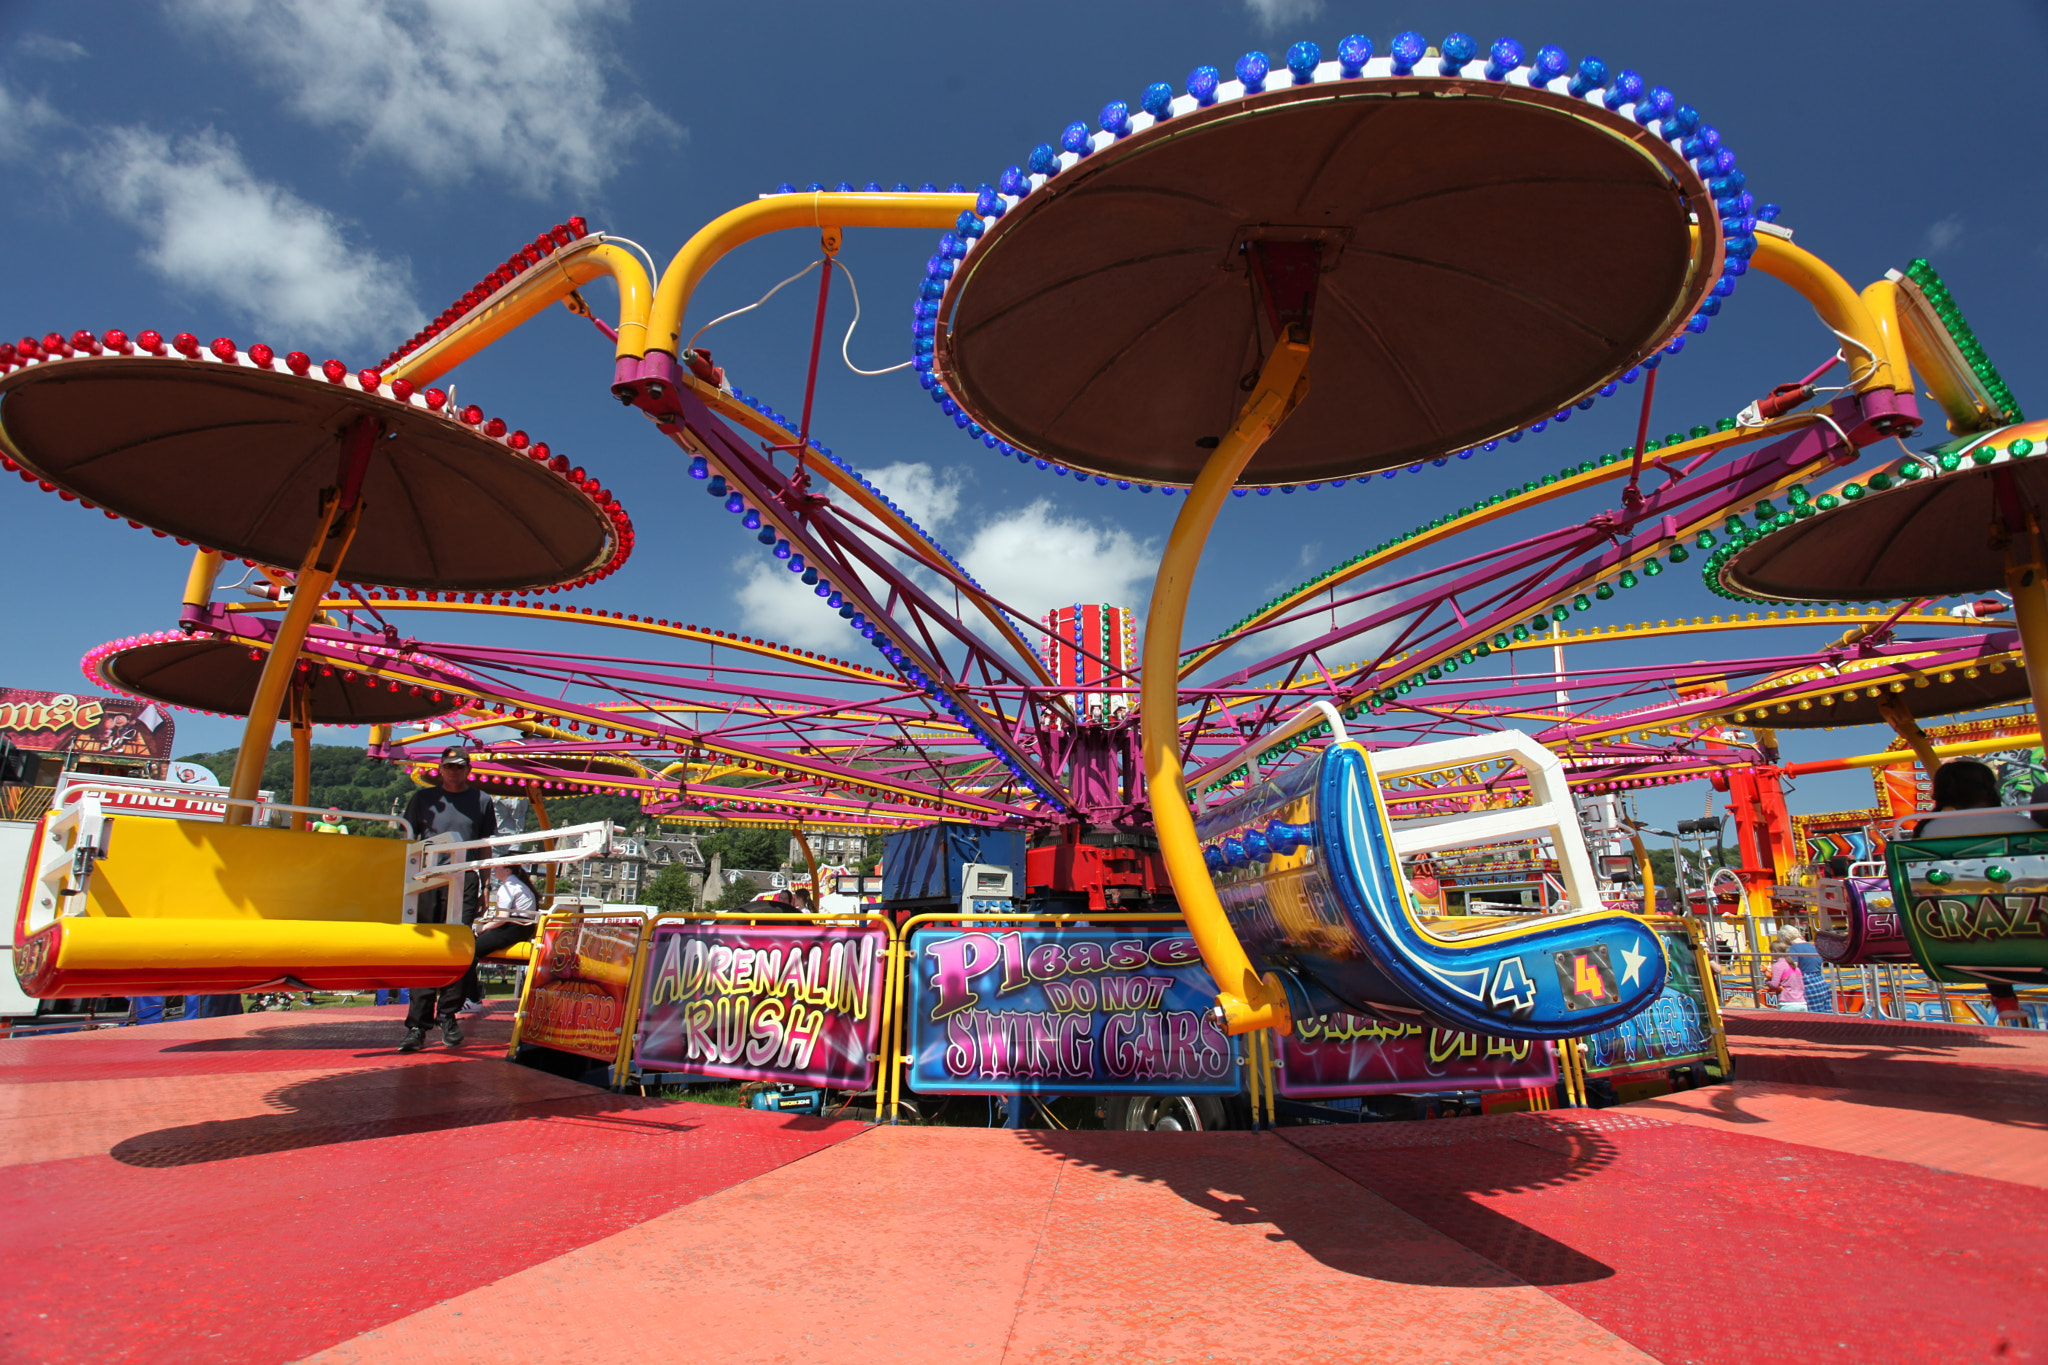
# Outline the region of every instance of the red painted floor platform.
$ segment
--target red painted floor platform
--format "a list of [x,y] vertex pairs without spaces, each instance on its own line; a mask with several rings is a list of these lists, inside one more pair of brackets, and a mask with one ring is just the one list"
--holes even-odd
[[503,1016],[473,1027],[469,1045],[400,1057],[397,1009],[259,1015],[0,1042],[0,1362],[574,1361],[673,1357],[693,1361],[1669,1361],[2048,1361],[2048,1036],[2007,1031],[1757,1014],[1730,1019],[1740,1082],[1605,1111],[1196,1135],[880,1128],[606,1094],[503,1062]]

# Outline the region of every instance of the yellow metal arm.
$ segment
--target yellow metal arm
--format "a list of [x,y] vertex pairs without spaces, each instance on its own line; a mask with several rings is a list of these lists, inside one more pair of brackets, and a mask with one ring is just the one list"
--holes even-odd
[[917,227],[943,229],[952,226],[962,211],[974,207],[975,194],[813,193],[768,196],[733,209],[701,228],[676,254],[659,282],[641,344],[629,345],[625,328],[621,326],[618,356],[640,355],[651,349],[675,355],[680,342],[682,320],[697,283],[719,259],[736,247],[770,232],[801,227]]
[[1844,357],[1850,365],[1851,383],[1859,391],[1886,387],[1910,393],[1911,375],[1894,372],[1889,341],[1862,296],[1823,260],[1785,238],[1758,231],[1754,267],[1790,285],[1810,303],[1822,321],[1841,337]]
[[386,381],[404,378],[417,385],[431,382],[584,285],[607,276],[616,282],[620,296],[618,354],[638,355],[643,351],[652,286],[639,258],[624,248],[600,242],[563,248],[516,278],[482,307],[475,310],[384,373]]
[[1307,392],[1308,341],[1283,341],[1266,361],[1253,395],[1207,462],[1184,501],[1161,561],[1146,619],[1141,680],[1141,714],[1147,789],[1162,857],[1184,917],[1218,988],[1227,1031],[1234,1034],[1269,1027],[1292,1031],[1285,997],[1276,981],[1259,977],[1223,912],[1201,850],[1184,785],[1179,746],[1177,664],[1190,589],[1208,533],[1239,475]]

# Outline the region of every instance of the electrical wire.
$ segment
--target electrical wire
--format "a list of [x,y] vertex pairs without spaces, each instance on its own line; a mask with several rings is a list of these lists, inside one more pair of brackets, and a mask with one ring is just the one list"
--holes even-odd
[[865,370],[853,364],[849,352],[850,341],[861,315],[861,306],[857,285],[851,272],[844,262],[834,258],[834,263],[846,277],[855,305],[855,313],[842,342],[842,359],[849,369],[859,375],[871,377],[889,374],[910,367],[915,361],[906,361],[883,369]]
[[658,283],[660,272],[650,252],[642,245],[630,239],[607,233],[598,233],[601,242],[619,242],[638,252],[648,265],[650,285]]
[[802,278],[819,265],[821,261],[813,261],[798,272],[779,282],[760,298],[753,303],[719,316],[706,323],[694,333],[685,347],[685,351],[694,350],[698,339],[707,331],[725,321],[759,308],[784,287]]

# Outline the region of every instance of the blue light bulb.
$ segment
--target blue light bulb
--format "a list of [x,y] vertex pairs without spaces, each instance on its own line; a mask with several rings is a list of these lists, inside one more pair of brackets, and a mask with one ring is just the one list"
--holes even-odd
[[775,193],[780,194],[792,194],[797,192],[796,186],[790,182],[783,182],[776,187]]
[[[988,188],[980,191],[976,201],[974,212],[982,218],[999,218],[1008,208],[995,189]],[[977,232],[970,235],[981,235]]]
[[1187,93],[1194,98],[1200,107],[1208,107],[1215,103],[1220,82],[1220,72],[1213,66],[1204,65],[1196,68],[1190,74],[1186,83]]
[[1539,88],[1547,88],[1550,83],[1564,74],[1569,67],[1569,58],[1562,49],[1553,45],[1546,45],[1539,49],[1531,66],[1530,85]]
[[835,589],[826,600],[826,604],[829,608],[837,610],[845,606],[845,600],[843,595],[840,591]]
[[1125,101],[1117,100],[1104,105],[1099,114],[1098,123],[1102,130],[1118,138],[1128,135],[1131,130],[1129,121],[1130,115],[1129,105]]
[[787,559],[791,557],[792,551],[789,542],[785,539],[776,539],[773,543],[773,555],[779,559]]
[[1360,34],[1353,34],[1342,39],[1338,45],[1337,52],[1341,75],[1346,79],[1358,78],[1374,54],[1374,45],[1370,37]]
[[822,183],[814,181],[808,183],[807,190],[810,192],[823,192],[825,187]]
[[710,495],[723,498],[727,493],[727,486],[723,475],[713,475],[707,486],[707,491]]
[[1637,101],[1633,117],[1640,126],[1648,127],[1650,123],[1667,116],[1676,104],[1675,95],[1667,88],[1659,86],[1652,88]]
[[[807,565],[801,567],[802,577],[802,582],[807,586],[819,584],[819,574],[816,568]],[[796,567],[802,556],[793,558],[792,565]]]
[[999,180],[997,188],[1001,194],[1012,197],[1020,197],[1029,192],[1029,182],[1027,174],[1022,167],[1013,165],[1005,170]]
[[1413,74],[1414,67],[1426,54],[1428,46],[1427,40],[1418,32],[1406,31],[1396,35],[1390,46],[1393,75],[1404,76]]
[[1575,98],[1584,98],[1594,90],[1605,86],[1608,76],[1606,64],[1600,58],[1588,56],[1580,61],[1567,92]]
[[1440,46],[1441,56],[1438,69],[1442,76],[1459,76],[1463,68],[1477,56],[1478,44],[1469,34],[1458,32],[1448,36]]
[[864,615],[856,609],[850,617],[850,624],[857,630],[867,629],[872,634],[872,628],[867,626]]
[[1681,154],[1696,162],[1711,155],[1718,149],[1721,139],[1718,129],[1711,125],[1702,125],[1695,134],[1687,139],[1680,147]]
[[1034,147],[1027,159],[1028,171],[1033,174],[1050,176],[1057,173],[1060,165],[1058,150],[1050,143],[1040,143]]
[[692,458],[688,471],[690,478],[702,480],[709,478],[708,462],[705,456],[697,455]]
[[1644,80],[1639,74],[1631,70],[1623,70],[1611,83],[1602,102],[1609,111],[1617,111],[1624,105],[1634,103],[1644,90]]
[[1736,169],[1736,156],[1732,149],[1723,144],[1713,155],[1702,160],[1698,165],[1702,174],[1710,176],[1726,175]]
[[1662,127],[1662,135],[1668,140],[1677,140],[1691,137],[1699,129],[1701,116],[1693,106],[1680,103],[1665,117]]
[[741,494],[734,491],[724,504],[726,510],[730,513],[737,514],[746,511],[744,500]]
[[882,187],[880,183],[876,181],[868,181],[863,187],[863,192],[870,193],[877,193],[882,192]]
[[1171,106],[1174,95],[1171,85],[1162,81],[1147,86],[1141,96],[1140,105],[1144,112],[1148,113],[1157,121],[1163,121],[1171,117]]
[[742,525],[747,529],[753,530],[759,528],[761,524],[761,516],[759,510],[748,508],[742,518]]
[[1063,150],[1083,158],[1092,151],[1092,140],[1085,122],[1076,121],[1068,126],[1061,135],[1060,144]]
[[1509,74],[1523,65],[1525,61],[1525,50],[1519,42],[1511,38],[1500,38],[1492,45],[1484,75],[1490,81],[1504,81]]
[[1757,216],[1762,222],[1775,223],[1778,219],[1782,211],[1780,206],[1774,203],[1764,203],[1758,208]]
[[1255,50],[1239,58],[1235,66],[1235,73],[1246,94],[1262,92],[1265,88],[1265,81],[1270,71],[1270,60],[1264,52]]
[[854,187],[850,181],[841,181],[835,187],[835,192],[840,193],[854,193]]
[[1322,60],[1320,48],[1315,42],[1303,40],[1292,44],[1286,54],[1286,65],[1296,86],[1313,83],[1315,70]]

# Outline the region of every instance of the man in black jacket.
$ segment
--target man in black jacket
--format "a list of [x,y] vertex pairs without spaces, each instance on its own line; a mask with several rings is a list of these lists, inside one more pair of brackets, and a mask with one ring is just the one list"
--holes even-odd
[[[489,838],[497,833],[495,807],[489,796],[469,784],[469,760],[463,749],[452,747],[442,752],[437,785],[415,792],[404,813],[415,840],[441,833],[453,834],[457,843]],[[415,1052],[425,1045],[425,1030],[434,1020],[437,1009],[445,1045],[460,1046],[463,1037],[457,1017],[465,997],[466,975],[436,990],[414,990],[407,1018],[408,1031],[399,1051]],[[461,874],[462,898],[461,923],[473,924],[482,905],[482,878],[473,871]],[[422,897],[418,919],[424,923],[449,923],[448,891],[444,887]],[[464,860],[474,860],[479,854],[472,850]]]

